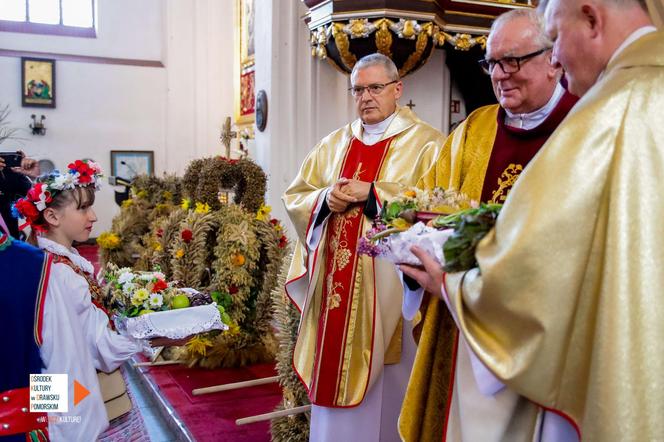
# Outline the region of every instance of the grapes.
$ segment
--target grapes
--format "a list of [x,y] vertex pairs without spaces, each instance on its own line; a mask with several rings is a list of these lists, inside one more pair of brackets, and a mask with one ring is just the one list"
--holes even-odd
[[192,307],[195,306],[199,306],[204,305],[211,304],[213,301],[210,295],[206,293],[203,293],[199,292],[189,296],[190,304]]

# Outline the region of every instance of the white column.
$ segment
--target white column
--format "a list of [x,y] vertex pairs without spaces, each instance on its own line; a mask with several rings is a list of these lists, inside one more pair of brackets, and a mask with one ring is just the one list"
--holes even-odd
[[267,126],[264,132],[255,132],[256,160],[268,174],[268,184],[267,203],[272,206],[274,216],[283,220],[287,219],[280,197],[295,176],[304,157],[320,138],[353,118],[352,103],[347,93],[348,81],[346,76],[336,71],[324,61],[312,58],[310,54],[308,28],[301,18],[307,9],[300,1],[282,2],[275,0],[257,0],[255,29],[256,65],[256,92],[262,89],[266,91],[268,100],[268,111]]

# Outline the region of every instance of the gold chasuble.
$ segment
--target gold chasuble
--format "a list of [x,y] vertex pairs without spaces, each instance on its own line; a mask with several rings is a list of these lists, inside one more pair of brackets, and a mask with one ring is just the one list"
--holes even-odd
[[496,104],[479,108],[469,115],[449,136],[434,167],[425,175],[421,179],[417,186],[424,188],[442,187],[446,189],[456,189],[473,200],[480,201],[484,184],[487,167],[491,156],[498,127],[497,123],[500,106]]
[[618,54],[524,172],[509,195],[495,227],[480,243],[477,250],[479,269],[447,275],[445,285],[453,311],[472,350],[497,377],[515,392],[571,420],[585,441],[664,441],[664,237],[662,233],[664,173],[664,32],[646,34]]
[[[343,177],[373,182],[376,200],[381,203],[394,197],[407,186],[414,186],[431,165],[444,141],[442,134],[416,117],[408,108],[397,108],[397,114],[377,143],[370,146],[362,144],[362,129],[360,119],[325,137],[306,158],[298,175],[283,196],[286,208],[298,234],[298,239],[285,290],[302,314],[293,360],[295,370],[308,391],[312,404],[329,407],[351,407],[359,405],[386,363],[398,361],[401,333],[399,322],[401,317],[402,289],[395,267],[391,263],[356,254],[358,239],[370,228],[372,220],[363,214],[364,203],[352,205],[343,213],[332,213],[325,224],[319,241],[311,251],[307,245],[307,239],[314,227],[315,216],[327,189]],[[389,356],[388,347],[395,348],[394,357]],[[396,341],[389,345],[394,335]]]
[[[565,92],[546,119],[533,129],[527,130],[509,127],[504,124],[505,111],[496,105],[482,107],[470,114],[448,138],[436,164],[418,183],[419,187],[427,188],[440,187],[459,190],[472,200],[486,202],[503,202],[521,173],[578,100],[575,96]],[[455,374],[457,368],[458,330],[444,303],[438,299],[426,297],[421,306],[423,320],[416,330],[419,335],[418,349],[399,421],[399,432],[406,442],[455,440],[456,436],[446,433],[450,417],[450,406],[454,388]],[[493,437],[486,433],[483,437]]]

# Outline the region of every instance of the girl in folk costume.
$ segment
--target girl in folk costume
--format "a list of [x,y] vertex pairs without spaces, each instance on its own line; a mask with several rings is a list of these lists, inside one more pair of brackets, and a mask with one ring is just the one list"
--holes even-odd
[[[93,276],[93,265],[79,254],[72,246],[73,241],[84,241],[89,238],[93,224],[97,219],[92,207],[101,177],[101,168],[93,162],[76,160],[63,174],[57,171],[39,178],[24,198],[14,204],[15,216],[26,220],[19,228],[31,227],[30,240],[54,257],[50,280],[43,305],[43,320],[37,332],[42,338],[40,353],[45,367],[41,372],[55,374],[64,373],[69,376],[68,412],[54,414],[49,421],[49,432],[52,441],[94,441],[110,425],[96,370],[109,374],[142,348],[138,343],[113,331],[105,311],[95,305],[101,289]],[[87,388],[91,394],[74,406],[74,381]]]

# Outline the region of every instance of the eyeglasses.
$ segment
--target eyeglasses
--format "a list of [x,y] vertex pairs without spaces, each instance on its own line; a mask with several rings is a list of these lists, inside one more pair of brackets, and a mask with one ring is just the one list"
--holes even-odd
[[391,84],[397,83],[400,80],[396,80],[386,83],[379,83],[373,84],[366,86],[353,86],[348,89],[354,97],[361,97],[366,89],[368,90],[370,95],[373,96],[381,94],[386,87]]
[[477,61],[483,69],[486,74],[491,74],[496,65],[500,66],[504,73],[509,74],[518,72],[520,70],[522,63],[551,49],[548,46],[537,51],[518,57],[506,57],[497,60],[491,59],[484,59]]

